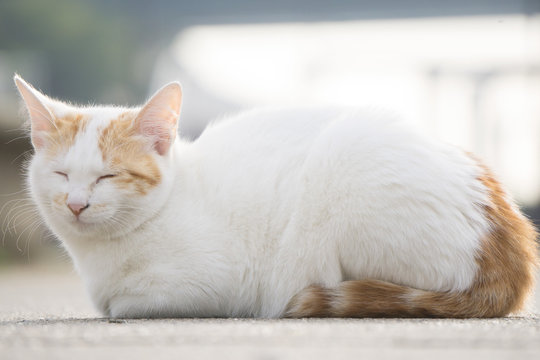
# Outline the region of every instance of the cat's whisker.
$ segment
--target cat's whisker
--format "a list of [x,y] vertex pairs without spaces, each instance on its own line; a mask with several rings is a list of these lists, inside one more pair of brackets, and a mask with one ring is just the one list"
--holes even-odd
[[12,160],[11,165],[13,165],[19,158],[24,157],[28,157],[28,154],[32,154],[33,152],[33,150],[31,149],[23,152]]
[[0,216],[4,214],[4,210],[7,209],[7,213],[3,216],[2,227],[2,232],[5,233],[6,231],[6,224],[9,224],[9,219],[10,219],[9,215],[12,211],[14,207],[10,207],[14,202],[16,207],[21,200],[22,199],[15,199],[9,201],[4,204],[0,210]]
[[110,221],[116,225],[120,226],[123,229],[127,229],[130,227],[131,223],[129,218],[124,218],[120,216],[115,216],[108,220]]
[[23,132],[27,133],[27,130],[24,125],[18,128],[8,129],[4,130],[5,133]]
[[25,203],[21,204],[17,204],[17,205],[12,207],[7,213],[4,220],[3,225],[2,223],[3,228],[9,228],[11,223],[17,219],[22,215],[26,214],[28,212],[33,211],[37,212],[37,210],[33,204]]
[[121,211],[130,210],[142,211],[146,214],[153,215],[158,213],[160,211],[156,210],[146,209],[141,207],[129,206],[118,206],[118,208],[117,209]]
[[23,233],[24,235],[26,233],[25,239],[26,237],[26,248],[28,248],[31,241],[36,230],[40,229],[43,224],[44,223],[40,219],[35,221],[30,224],[22,231],[17,239],[17,243],[18,245],[20,238],[22,241],[23,237]]
[[13,199],[6,202],[4,204],[0,210],[0,214],[2,214],[5,208],[9,206],[13,203],[24,201],[28,200],[25,198],[15,198],[17,199]]
[[[16,219],[13,224],[10,224],[10,226],[8,229],[9,234],[16,235],[18,231],[17,230],[18,227],[20,229],[20,225],[19,227]],[[25,232],[26,230],[30,225],[26,224],[22,231],[21,229],[20,231],[20,235],[21,234]],[[3,244],[5,241],[5,235],[7,234],[4,234],[3,239]],[[35,219],[34,221],[36,221]]]
[[[25,188],[22,189],[15,192],[11,193],[0,194],[0,197],[9,197],[21,194],[23,194],[27,193],[27,189],[23,189]],[[15,200],[20,200],[18,199],[12,199]]]
[[26,211],[30,211],[30,207],[26,208],[20,208],[16,210],[15,210],[13,214],[11,214],[14,211],[10,211],[10,216],[6,216],[2,224],[2,230],[3,234],[9,233],[13,232],[17,223],[16,219],[18,219],[20,214],[22,213],[26,213]]
[[[35,220],[30,224],[23,229],[20,233],[15,242],[17,250],[18,250],[22,252],[24,251],[19,247],[19,242],[24,233],[28,231],[30,229],[34,229],[34,227],[39,226],[41,223],[41,219],[36,219],[38,220]],[[27,237],[28,241],[29,243],[29,237]]]
[[[24,139],[28,138],[28,136],[27,134],[23,134],[23,135],[18,136],[11,139],[6,142],[5,145],[8,145],[15,141],[22,139]],[[15,129],[15,130],[20,131],[20,130]]]
[[[34,236],[34,233],[39,229],[43,229],[44,222],[40,219],[39,219],[31,226],[33,226],[32,230],[30,232],[27,237],[27,243],[28,255],[29,253],[30,243]],[[41,236],[39,239],[40,243],[41,245],[43,241],[42,237]]]
[[107,219],[106,220],[106,224],[113,225],[118,225],[124,228],[129,226],[129,222],[118,217],[112,217]]

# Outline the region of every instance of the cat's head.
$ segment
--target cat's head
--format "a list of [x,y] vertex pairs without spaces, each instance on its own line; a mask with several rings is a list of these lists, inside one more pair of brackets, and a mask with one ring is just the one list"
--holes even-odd
[[27,108],[31,124],[30,137],[35,151],[29,166],[28,181],[31,193],[47,223],[57,235],[63,238],[77,237],[100,239],[133,229],[154,214],[167,198],[173,175],[172,159],[182,95],[179,83],[171,83],[159,90],[146,104],[139,108],[101,107],[78,107],[52,99],[42,94],[16,75],[14,80]]

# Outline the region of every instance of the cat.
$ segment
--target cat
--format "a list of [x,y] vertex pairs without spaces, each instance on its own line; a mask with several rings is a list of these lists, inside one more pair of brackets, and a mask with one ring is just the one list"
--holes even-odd
[[422,136],[394,117],[364,110],[318,109],[265,109],[248,111],[208,126],[199,138],[191,143],[176,136],[183,91],[176,81],[158,90],[141,108],[127,108],[108,106],[77,107],[45,96],[16,74],[14,80],[27,108],[31,125],[30,138],[35,150],[27,171],[30,193],[46,223],[67,250],[94,303],[105,316],[123,318],[196,317],[499,317],[522,310],[533,287],[535,270],[538,262],[535,227],[523,216],[489,170],[471,154]]

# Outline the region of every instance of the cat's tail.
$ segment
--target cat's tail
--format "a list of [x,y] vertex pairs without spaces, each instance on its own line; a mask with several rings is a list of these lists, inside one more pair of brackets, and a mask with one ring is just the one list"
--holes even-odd
[[336,288],[327,288],[316,285],[308,287],[293,297],[289,303],[285,313],[286,317],[427,317],[476,318],[504,316],[522,309],[534,286],[536,269],[538,265],[538,255],[536,241],[537,233],[531,223],[512,205],[503,191],[487,169],[483,167],[484,175],[479,179],[490,193],[491,201],[485,208],[485,215],[491,224],[491,231],[482,240],[481,248],[476,260],[478,269],[475,279],[468,290],[457,292],[441,292],[422,290],[378,280],[359,280],[342,282]]
[[337,288],[326,288],[314,285],[303,290],[292,299],[285,314],[285,317],[366,317],[372,318],[381,317],[395,317],[402,318],[406,317],[469,318],[500,317],[512,312],[521,306],[521,300],[514,294],[508,294],[508,290],[498,294],[496,290],[489,292],[482,291],[450,292],[434,292],[421,290],[377,280],[344,281]]

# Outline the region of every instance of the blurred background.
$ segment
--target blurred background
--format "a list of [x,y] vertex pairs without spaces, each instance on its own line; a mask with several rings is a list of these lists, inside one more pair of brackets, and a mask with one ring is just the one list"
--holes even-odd
[[132,0],[0,0],[0,217],[3,245],[0,249],[0,270],[12,264],[32,264],[38,262],[65,262],[66,258],[53,238],[42,226],[31,205],[24,198],[23,164],[31,152],[30,145],[22,130],[23,119],[12,77],[15,71],[48,95],[77,103],[108,103],[131,105],[142,103],[149,94],[167,82],[179,79],[185,88],[180,131],[184,137],[195,139],[210,120],[241,109],[269,105],[334,105],[383,107],[399,114],[426,133],[474,152],[495,170],[529,216],[539,223],[540,181],[540,0],[407,0],[364,1],[360,0],[277,0],[269,1],[235,0],[224,1]]

